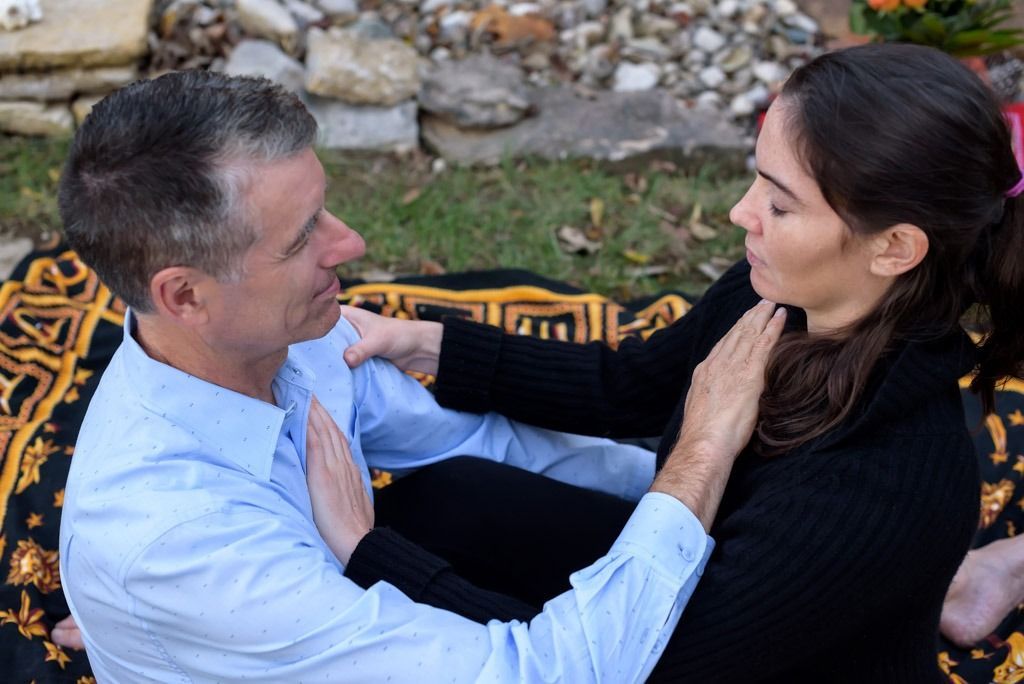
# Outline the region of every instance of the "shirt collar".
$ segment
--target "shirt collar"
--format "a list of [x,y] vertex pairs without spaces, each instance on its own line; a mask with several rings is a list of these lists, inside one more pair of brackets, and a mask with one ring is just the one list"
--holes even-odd
[[[130,308],[125,315],[123,343],[120,350],[127,382],[138,395],[142,406],[195,436],[210,452],[227,458],[258,478],[269,479],[279,435],[287,414],[286,409],[217,385],[189,374],[149,356],[131,334],[136,324]],[[295,358],[290,347],[288,356],[275,377],[274,383],[288,383],[304,394],[311,394],[316,379],[312,370]]]

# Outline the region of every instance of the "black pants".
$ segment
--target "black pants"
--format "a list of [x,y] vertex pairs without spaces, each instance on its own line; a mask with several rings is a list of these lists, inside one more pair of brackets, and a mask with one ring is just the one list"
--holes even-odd
[[569,588],[568,576],[574,571],[585,568],[607,552],[635,507],[635,503],[563,483],[513,467],[477,458],[459,457],[424,468],[375,493],[376,525],[388,526],[449,562],[461,576],[481,587],[509,595],[538,607]]

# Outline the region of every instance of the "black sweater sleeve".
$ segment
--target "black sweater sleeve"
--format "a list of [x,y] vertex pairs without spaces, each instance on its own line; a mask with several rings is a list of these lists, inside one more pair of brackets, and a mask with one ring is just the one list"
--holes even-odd
[[388,528],[375,528],[365,535],[354,551],[345,570],[345,576],[366,590],[378,581],[387,581],[414,601],[454,612],[481,624],[493,619],[504,621],[517,620],[527,622],[538,613],[538,609],[517,599],[478,587],[458,576],[448,563]]
[[578,344],[506,334],[496,328],[459,319],[446,319],[436,387],[438,401],[447,407],[476,412],[496,411],[514,419],[543,427],[575,433],[620,437],[660,435],[688,387],[693,368],[703,359],[703,353],[758,299],[749,284],[749,265],[743,260],[726,273],[682,319],[643,340],[628,337],[615,349],[601,342]]

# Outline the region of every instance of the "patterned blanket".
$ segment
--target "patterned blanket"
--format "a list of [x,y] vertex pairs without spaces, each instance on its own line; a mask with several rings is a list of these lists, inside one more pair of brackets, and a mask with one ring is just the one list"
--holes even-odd
[[[53,624],[68,614],[58,571],[58,530],[65,483],[81,420],[101,374],[121,338],[124,306],[72,252],[60,247],[28,256],[0,289],[0,579],[0,593],[0,680],[13,683],[94,682],[84,653],[62,649],[48,639]],[[338,299],[391,316],[436,319],[443,315],[463,315],[522,334],[576,341],[602,340],[614,345],[626,335],[645,336],[681,317],[691,306],[683,295],[671,294],[625,305],[520,271],[494,271],[482,273],[413,278],[387,284],[348,283]],[[1016,534],[1024,508],[1024,487],[1017,486],[1024,475],[1024,386],[1015,383],[999,395],[999,413],[986,421],[976,440],[986,474],[982,492],[983,518],[979,542]],[[940,666],[956,682],[1017,682],[1024,677],[1018,666],[1016,676],[1005,664],[1024,657],[1024,620],[1015,612],[991,638],[970,652],[947,648],[939,655]],[[976,424],[979,408],[973,398],[965,398],[969,419]],[[387,473],[375,473],[375,487],[389,482]]]

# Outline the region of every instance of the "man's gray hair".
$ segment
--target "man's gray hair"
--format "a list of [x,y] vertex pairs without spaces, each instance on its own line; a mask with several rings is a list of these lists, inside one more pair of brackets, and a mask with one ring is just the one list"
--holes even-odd
[[60,212],[69,244],[127,304],[140,313],[153,311],[148,286],[154,274],[169,266],[191,266],[223,281],[239,277],[243,256],[259,234],[244,197],[255,163],[287,158],[311,146],[316,139],[317,123],[296,96],[265,79],[227,76],[213,72],[189,71],[168,74],[152,80],[138,81],[111,94],[95,106],[75,136],[59,187]]

